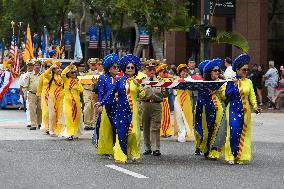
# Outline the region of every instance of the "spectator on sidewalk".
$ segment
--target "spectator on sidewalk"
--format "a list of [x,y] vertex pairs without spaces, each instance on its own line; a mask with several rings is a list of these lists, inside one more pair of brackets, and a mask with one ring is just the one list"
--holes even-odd
[[227,57],[226,57],[224,61],[224,62],[226,69],[223,75],[224,77],[224,79],[231,79],[235,77],[236,76],[236,72],[233,71],[232,66],[232,62],[231,58]]
[[255,64],[252,69],[252,72],[250,74],[250,78],[253,84],[254,89],[255,93],[257,96],[258,101],[260,106],[264,105],[263,104],[262,92],[263,88],[263,74],[264,76],[263,69],[263,65],[259,65]]
[[276,89],[278,85],[278,81],[279,77],[278,75],[278,71],[274,66],[274,61],[269,61],[269,69],[264,76],[265,84],[266,89],[267,87],[268,97],[270,101],[269,109],[273,109],[273,105],[272,101],[275,97],[276,91]]
[[[279,86],[276,91],[276,95],[274,100],[273,101],[275,104],[276,109],[284,108],[284,73],[283,69],[280,78],[281,76],[281,78],[279,82]],[[281,71],[281,68],[280,69]]]

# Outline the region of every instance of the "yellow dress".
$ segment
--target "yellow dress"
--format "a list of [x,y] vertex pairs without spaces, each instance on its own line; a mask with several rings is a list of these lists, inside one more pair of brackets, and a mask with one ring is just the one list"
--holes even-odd
[[134,160],[140,159],[140,124],[138,112],[138,105],[137,98],[143,98],[145,95],[145,91],[141,85],[135,85],[133,81],[135,78],[129,78],[126,76],[123,77],[119,77],[115,82],[112,88],[103,99],[100,103],[102,106],[112,96],[118,91],[118,102],[117,109],[114,120],[117,131],[116,140],[114,148],[114,158],[116,162],[122,163],[126,163],[130,155]]
[[227,123],[227,134],[225,146],[225,161],[251,161],[251,113],[250,104],[255,108],[257,107],[257,103],[256,98],[251,80],[246,78],[238,80],[237,86],[232,82],[228,82],[226,86],[226,90],[224,93],[228,102],[228,105],[226,109]]
[[192,139],[193,129],[193,119],[192,106],[190,98],[190,91],[188,90],[175,90],[177,91],[177,95],[175,99],[175,111],[174,118],[175,116],[174,127],[175,131],[174,129],[175,136],[178,136],[178,141],[185,142],[187,138],[188,139]]
[[[113,154],[113,149],[115,138],[115,132],[116,134],[114,123],[114,117],[117,106],[117,102],[116,95],[111,96],[102,108],[102,112],[98,115],[97,124],[96,122],[97,142],[96,140],[98,150],[98,154],[103,155],[108,155]],[[97,86],[98,98],[100,102],[111,88],[112,88],[114,81],[115,83],[115,78],[112,77],[108,74],[104,74],[99,77]]]
[[42,121],[43,127],[42,127],[45,132],[49,131],[49,112],[48,105],[49,87],[49,80],[43,76],[45,75],[43,73],[40,77],[37,89],[37,93],[36,94],[37,96],[41,96],[41,100],[42,116]]
[[[169,103],[168,98],[164,98],[162,102],[161,101],[162,111],[161,127],[160,130],[160,136],[163,137],[171,136],[172,134],[172,124],[171,120],[170,107]],[[164,78],[163,80],[167,82],[171,80]]]
[[63,113],[62,115],[63,109],[63,102],[64,96],[63,85],[63,81],[60,75],[58,75],[54,74],[54,76],[52,80],[52,76],[50,69],[49,69],[45,71],[44,76],[48,81],[50,83],[51,79],[52,81],[50,85],[49,86],[49,102],[50,100],[49,107],[50,111],[49,112],[49,132],[52,136],[54,133],[57,137],[62,131],[63,127]]
[[62,135],[63,136],[67,138],[71,136],[77,136],[79,129],[81,114],[80,92],[83,92],[84,89],[77,78],[75,79],[69,78],[66,76],[68,72],[72,71],[68,65],[62,72],[61,76],[64,83],[64,108],[65,128]]

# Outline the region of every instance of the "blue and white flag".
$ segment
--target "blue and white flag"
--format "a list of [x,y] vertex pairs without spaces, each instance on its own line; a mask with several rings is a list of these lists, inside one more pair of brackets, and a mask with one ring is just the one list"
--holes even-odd
[[42,47],[42,52],[43,58],[47,58],[48,57],[47,52],[47,47],[48,49],[47,44],[48,46],[47,41],[47,35],[45,27],[44,30],[43,38]]
[[82,51],[80,41],[79,34],[78,30],[79,31],[77,27],[76,36],[75,47],[74,56],[74,60],[79,60],[83,59]]
[[91,49],[98,48],[98,27],[96,26],[91,26],[89,29],[89,47],[87,47]]

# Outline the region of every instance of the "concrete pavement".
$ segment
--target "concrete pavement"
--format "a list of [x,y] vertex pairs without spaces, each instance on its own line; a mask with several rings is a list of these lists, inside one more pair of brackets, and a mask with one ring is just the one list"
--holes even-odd
[[[259,115],[253,115],[253,132],[252,161],[247,165],[240,165],[230,166],[225,164],[224,160],[216,161],[212,161],[206,160],[203,156],[198,157],[194,155],[194,142],[179,143],[174,140],[167,141],[163,140],[161,144],[162,153],[162,157],[142,156],[141,162],[130,163],[126,165],[117,165],[120,167],[148,177],[149,178],[140,179],[107,167],[109,165],[114,165],[113,161],[101,156],[98,156],[95,149],[90,140],[92,131],[84,133],[84,139],[77,141],[67,141],[54,138],[41,134],[39,130],[35,131],[30,131],[25,128],[25,123],[20,120],[24,116],[23,112],[11,110],[0,110],[0,178],[1,188],[104,188],[203,188],[268,188],[272,189],[277,188],[284,188],[284,136],[284,114],[274,114],[267,113]],[[13,122],[6,117],[12,117]],[[8,121],[11,125],[7,126]]]

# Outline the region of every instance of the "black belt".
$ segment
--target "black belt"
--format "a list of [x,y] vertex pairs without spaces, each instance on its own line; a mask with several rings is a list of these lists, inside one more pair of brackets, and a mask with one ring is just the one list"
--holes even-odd
[[36,93],[29,91],[29,93],[31,93],[35,95],[36,95]]
[[143,100],[143,102],[154,103],[161,103],[162,101],[148,100]]

